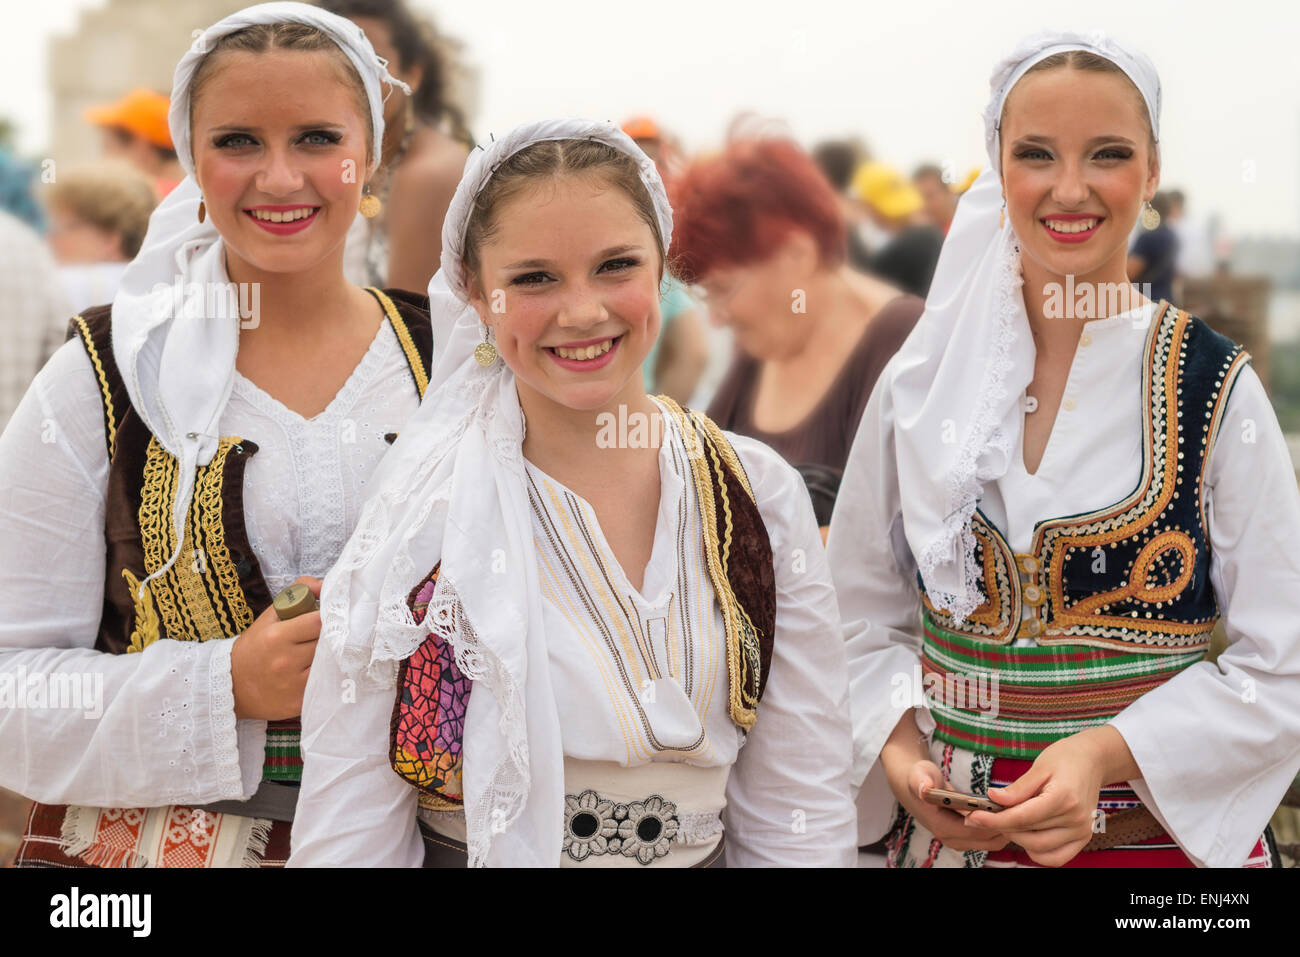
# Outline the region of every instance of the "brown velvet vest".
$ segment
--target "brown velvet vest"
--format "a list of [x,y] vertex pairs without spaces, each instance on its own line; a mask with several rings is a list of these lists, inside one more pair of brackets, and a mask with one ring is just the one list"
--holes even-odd
[[[95,649],[114,654],[140,651],[157,639],[204,640],[235,637],[245,631],[273,599],[247,536],[243,505],[244,474],[248,459],[259,450],[249,437],[223,436],[211,462],[198,470],[181,556],[169,571],[151,582],[138,598],[140,582],[165,563],[176,546],[171,516],[180,463],[162,448],[132,407],[111,346],[111,306],[93,307],[70,322],[69,336],[81,339],[96,373],[104,405],[109,464],[105,525],[106,569],[103,608]],[[432,349],[432,334],[427,297],[414,292],[368,289],[380,301],[406,355],[417,392],[422,396],[428,383]],[[268,777],[296,780],[299,761],[296,752],[296,722],[272,722],[273,730],[292,731],[288,740],[268,735]]]

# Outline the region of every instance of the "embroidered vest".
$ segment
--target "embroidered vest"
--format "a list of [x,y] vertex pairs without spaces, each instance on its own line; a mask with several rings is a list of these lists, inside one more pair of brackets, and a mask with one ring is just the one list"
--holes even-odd
[[[658,397],[677,421],[685,441],[703,517],[705,550],[711,583],[723,614],[729,685],[729,712],[736,725],[747,731],[754,725],[770,667],[776,614],[775,574],[769,537],[744,468],[724,433],[703,413],[682,409],[665,395]],[[399,664],[396,699],[390,725],[390,763],[395,771],[418,789],[421,806],[443,811],[462,807],[462,740],[471,682],[460,672],[447,638],[435,629],[414,653]],[[436,566],[407,596],[415,621],[424,622],[440,569]]]
[[[258,451],[257,443],[240,436],[223,436],[210,463],[198,470],[193,498],[186,520],[183,552],[171,569],[148,585],[139,599],[140,583],[165,564],[175,547],[172,513],[180,463],[164,450],[132,408],[111,347],[111,306],[97,306],[70,321],[69,336],[81,339],[97,375],[104,407],[109,464],[105,527],[107,558],[103,608],[95,649],[114,654],[138,652],[160,639],[201,641],[238,636],[273,600],[248,537],[244,519],[243,482],[248,459]],[[419,396],[428,385],[432,339],[427,297],[409,291],[367,289],[381,303],[407,358]],[[268,722],[264,779],[297,781],[301,774],[298,719]]]
[[[961,626],[922,593],[924,681],[932,696],[937,737],[961,747],[1012,757],[1031,758],[1055,740],[1107,721],[1147,691],[1204,657],[1219,613],[1209,578],[1209,530],[1201,503],[1204,474],[1231,389],[1250,355],[1201,321],[1165,304],[1153,319],[1145,345],[1143,375],[1143,465],[1137,488],[1121,502],[1092,512],[1037,522],[1029,553],[1014,553],[997,527],[977,508],[972,523],[985,600]],[[995,680],[996,716],[991,701],[976,702]],[[1034,646],[1012,646],[1015,638],[1035,638]]]

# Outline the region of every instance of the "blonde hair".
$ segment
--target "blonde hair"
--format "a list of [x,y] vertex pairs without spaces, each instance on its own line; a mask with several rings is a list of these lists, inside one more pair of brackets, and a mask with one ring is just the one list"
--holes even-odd
[[368,168],[373,158],[374,123],[364,83],[344,51],[327,34],[310,25],[288,22],[252,25],[221,37],[199,63],[190,82],[188,122],[193,143],[193,115],[203,86],[216,70],[214,66],[223,52],[232,51],[263,53],[273,49],[285,49],[309,52],[325,52],[339,68],[339,78],[349,86],[366,126],[366,155]]
[[481,263],[479,252],[482,245],[490,240],[498,227],[497,216],[502,205],[531,184],[569,174],[600,176],[610,185],[623,191],[632,201],[640,218],[650,227],[660,254],[661,276],[667,257],[653,199],[641,179],[639,165],[631,156],[608,144],[596,140],[564,139],[536,142],[516,152],[501,163],[475,199],[466,227],[463,262],[467,275],[475,282]]
[[106,232],[119,235],[123,255],[129,260],[138,254],[144,239],[151,214],[158,201],[152,183],[146,176],[124,161],[105,160],[95,163],[60,169],[46,196],[47,206],[64,209],[78,219]]

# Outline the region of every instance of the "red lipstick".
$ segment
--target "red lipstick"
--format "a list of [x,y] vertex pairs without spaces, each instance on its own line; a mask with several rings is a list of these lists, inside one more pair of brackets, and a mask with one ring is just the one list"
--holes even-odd
[[[1093,235],[1103,222],[1105,218],[1092,214],[1070,214],[1060,213],[1040,218],[1040,222],[1047,233],[1053,240],[1063,243],[1080,243],[1085,241]],[[1071,223],[1095,219],[1095,224],[1089,229],[1083,231],[1067,233],[1054,230],[1048,225],[1049,221]]]

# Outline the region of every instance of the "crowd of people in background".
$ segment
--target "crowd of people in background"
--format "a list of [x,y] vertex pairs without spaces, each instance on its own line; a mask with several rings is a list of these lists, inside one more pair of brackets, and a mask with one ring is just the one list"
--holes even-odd
[[[663,329],[643,368],[647,390],[710,410],[720,424],[773,444],[806,473],[825,524],[848,446],[876,376],[918,319],[956,206],[979,172],[928,161],[907,174],[875,156],[860,136],[826,140],[807,149],[787,137],[731,131],[722,151],[693,155],[659,118],[642,115],[628,118],[622,128],[656,163],[683,222],[674,254],[696,262],[690,283],[668,274],[661,285]],[[5,423],[32,377],[65,337],[67,319],[91,306],[112,301],[122,271],[139,250],[154,206],[184,178],[168,131],[168,96],[145,88],[84,112],[100,134],[100,158],[45,174],[0,148],[0,241],[8,251],[0,281],[14,304],[0,332],[11,346],[0,360],[0,427]],[[440,223],[476,136],[452,96],[447,49],[430,20],[391,0],[324,0],[320,6],[355,21],[414,94],[388,100],[382,167],[373,187],[382,202],[377,217],[358,216],[346,240],[345,271],[354,284],[424,290],[440,262]],[[1135,234],[1129,268],[1135,282],[1149,283],[1156,298],[1172,298],[1174,276],[1212,273],[1216,255],[1206,226],[1187,217],[1184,193],[1165,189],[1152,200],[1161,224]],[[819,325],[815,337],[783,320],[792,314],[787,290],[801,250],[810,256],[806,302],[792,304]],[[735,353],[721,357],[729,338]]]

